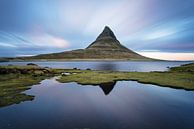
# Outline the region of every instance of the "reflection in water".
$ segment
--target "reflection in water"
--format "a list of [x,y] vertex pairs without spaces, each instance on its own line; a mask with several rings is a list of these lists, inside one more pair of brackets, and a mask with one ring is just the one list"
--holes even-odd
[[111,71],[117,70],[117,68],[116,64],[115,64],[111,62],[106,62],[104,63],[99,63],[101,64],[97,65],[97,69],[104,70],[113,70]]
[[105,95],[108,95],[113,89],[116,83],[116,81],[112,81],[114,82],[109,82],[100,84],[100,86],[99,86],[103,91]]
[[[194,113],[193,109],[194,107],[194,91],[177,90],[169,88],[159,87],[147,84],[141,84],[134,81],[119,81],[101,85],[102,90],[109,94],[108,96],[102,95],[104,94],[98,86],[81,86],[75,83],[60,83],[55,80],[55,78],[43,80],[39,85],[33,86],[31,90],[26,91],[25,94],[30,94],[36,96],[35,101],[27,102],[3,108],[0,108],[0,129],[85,129],[83,128],[92,129],[175,129],[194,129],[193,117]],[[110,88],[105,89],[105,85]],[[115,90],[112,90],[113,86]]]
[[18,104],[25,101],[33,101],[35,96],[31,95],[28,95],[24,93],[16,93],[14,92],[5,96],[0,96],[0,108],[3,107],[9,106],[14,104]]

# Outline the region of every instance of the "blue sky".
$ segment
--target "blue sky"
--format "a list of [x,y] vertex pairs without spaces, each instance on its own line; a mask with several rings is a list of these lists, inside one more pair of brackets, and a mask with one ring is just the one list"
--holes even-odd
[[165,54],[173,59],[187,60],[188,59],[194,59],[194,0],[105,0],[56,0],[0,0],[0,57],[17,56],[23,56],[34,55],[44,53],[60,52],[63,51],[87,47],[92,42],[93,42],[106,25],[110,27],[115,33],[115,34],[122,44],[135,51],[141,54],[148,56],[159,55],[155,58],[168,58],[160,54]]

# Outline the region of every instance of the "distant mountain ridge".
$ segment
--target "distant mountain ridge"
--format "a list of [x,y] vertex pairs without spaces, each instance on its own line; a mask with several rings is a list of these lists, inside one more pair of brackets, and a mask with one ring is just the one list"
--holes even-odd
[[69,51],[62,52],[58,53],[44,54],[39,55],[30,57],[25,57],[19,59],[55,59],[74,60],[149,60],[151,59],[140,55],[136,53],[124,46],[119,42],[111,29],[107,26],[106,25],[104,29],[102,32],[96,39],[96,40],[87,47],[84,49],[80,49]]

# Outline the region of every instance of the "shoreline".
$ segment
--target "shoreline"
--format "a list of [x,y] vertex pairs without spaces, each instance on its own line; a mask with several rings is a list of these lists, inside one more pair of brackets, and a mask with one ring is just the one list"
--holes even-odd
[[79,84],[84,85],[102,86],[105,84],[114,82],[119,81],[135,81],[139,83],[145,84],[149,84],[163,87],[167,87],[179,89],[190,90],[194,90],[194,63],[187,64],[175,67],[169,68],[169,71],[164,71],[160,72],[156,71],[150,72],[133,72],[119,71],[97,70],[89,70],[91,69],[81,70],[76,68],[74,69],[63,69],[51,68],[41,67],[35,64],[31,63],[24,66],[0,66],[0,107],[7,106],[25,101],[32,101],[36,97],[32,95],[28,95],[23,92],[29,89],[34,85],[40,83],[41,81],[51,77],[60,76],[56,80],[61,83],[66,83],[75,82]]
[[133,59],[129,60],[117,59],[67,59],[69,60],[65,59],[47,59],[49,60],[44,59],[40,59],[38,60],[17,60],[1,61],[0,59],[0,63],[9,62],[127,62],[131,61],[142,62],[148,61],[146,62],[194,62],[194,60],[141,60]]

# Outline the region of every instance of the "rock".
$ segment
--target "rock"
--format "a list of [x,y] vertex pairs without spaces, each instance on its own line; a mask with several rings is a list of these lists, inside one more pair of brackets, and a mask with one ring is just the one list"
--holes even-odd
[[34,74],[40,76],[44,75],[44,73],[45,72],[41,71],[36,70],[35,72],[34,70]]
[[29,66],[39,66],[37,64],[31,63],[26,64]]
[[66,72],[61,74],[63,75],[61,76],[67,76],[71,74],[72,73],[68,73]]

